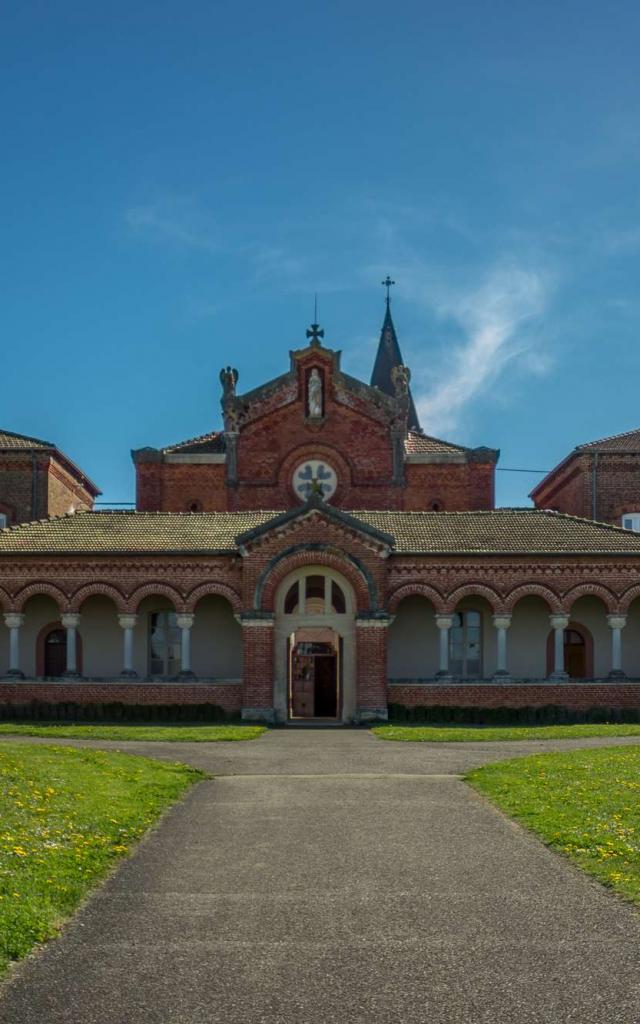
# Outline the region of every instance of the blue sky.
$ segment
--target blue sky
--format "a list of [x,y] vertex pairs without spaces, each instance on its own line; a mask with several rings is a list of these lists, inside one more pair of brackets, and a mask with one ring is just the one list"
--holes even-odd
[[[640,76],[640,6],[631,2],[408,2],[238,3],[114,0],[110,4],[10,2],[3,4],[0,63],[2,117],[1,262],[2,403],[0,426],[54,440],[96,480],[108,501],[133,500],[131,448],[171,443],[220,426],[218,369],[229,361],[239,368],[241,392],[287,369],[289,349],[303,345],[316,291],[327,345],[342,349],[345,370],[368,380],[383,314],[383,276],[394,277],[393,313],[425,430],[461,443],[500,447],[502,467],[550,468],[577,443],[640,426]],[[498,503],[524,504],[537,476],[498,473]]]

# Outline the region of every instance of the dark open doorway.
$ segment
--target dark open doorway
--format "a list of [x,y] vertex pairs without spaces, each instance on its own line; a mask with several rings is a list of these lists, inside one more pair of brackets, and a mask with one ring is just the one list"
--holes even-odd
[[297,639],[295,633],[290,637],[289,662],[289,719],[307,719],[314,718],[337,719],[339,715],[339,677],[338,652],[334,643],[323,640]]

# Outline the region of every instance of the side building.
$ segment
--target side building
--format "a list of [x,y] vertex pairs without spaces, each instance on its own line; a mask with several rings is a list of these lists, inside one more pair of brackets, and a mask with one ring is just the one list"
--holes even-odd
[[0,429],[0,527],[47,517],[63,515],[71,511],[92,509],[96,497],[101,493],[98,488],[68,456],[57,447],[54,443]]

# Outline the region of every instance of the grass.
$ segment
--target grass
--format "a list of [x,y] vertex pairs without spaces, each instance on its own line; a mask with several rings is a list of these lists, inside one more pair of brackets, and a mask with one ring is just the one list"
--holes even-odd
[[241,741],[257,739],[265,730],[265,726],[229,725],[197,725],[189,726],[153,725],[99,725],[66,723],[58,724],[28,723],[1,723],[0,728],[0,735],[16,735],[52,738],[88,739],[125,741],[200,742]]
[[640,724],[618,725],[592,724],[538,726],[519,726],[513,727],[503,726],[436,726],[396,725],[390,724],[373,727],[372,732],[380,739],[396,741],[431,742],[474,742],[536,740],[569,739],[579,739],[595,737],[617,737],[640,736]]
[[505,812],[537,833],[547,845],[568,856],[581,868],[624,897],[640,904],[640,747],[617,747],[544,754],[490,765],[473,771],[466,776],[468,782],[498,805]]
[[203,774],[184,765],[162,763],[119,753],[6,743],[0,746],[0,975],[12,961],[24,957],[34,945],[54,936],[81,900],[174,801]]

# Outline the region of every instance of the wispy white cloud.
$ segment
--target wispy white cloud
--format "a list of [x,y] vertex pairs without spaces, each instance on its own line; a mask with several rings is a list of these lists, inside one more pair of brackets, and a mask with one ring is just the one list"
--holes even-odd
[[437,433],[455,428],[470,405],[482,396],[511,370],[544,375],[550,368],[550,360],[544,353],[534,347],[537,336],[534,326],[546,307],[548,296],[548,284],[541,273],[511,266],[494,268],[479,287],[467,292],[443,296],[436,304],[436,311],[441,318],[450,319],[462,330],[463,338],[448,354],[437,381],[426,391],[421,388],[415,398],[425,431]]
[[158,242],[169,242],[200,249],[213,253],[221,249],[220,239],[209,217],[205,217],[190,201],[182,198],[171,198],[144,205],[131,207],[125,211],[125,223],[129,230],[138,236],[149,238]]
[[526,269],[513,262],[501,262],[489,268],[480,284],[456,287],[442,281],[438,271],[416,259],[407,260],[397,269],[398,293],[406,301],[421,307],[439,320],[447,334],[456,338],[438,351],[436,346],[427,368],[423,359],[418,358],[415,342],[405,356],[414,371],[412,387],[422,425],[428,433],[442,434],[457,428],[474,403],[486,395],[490,388],[505,390],[507,374],[526,374],[543,375],[551,371],[552,359],[540,344],[541,318],[548,304],[552,283],[550,274],[537,270]]

